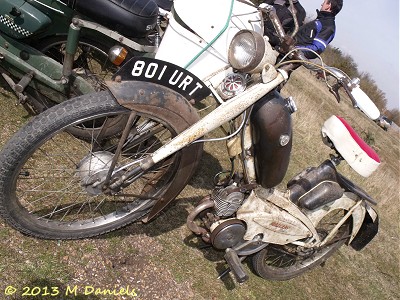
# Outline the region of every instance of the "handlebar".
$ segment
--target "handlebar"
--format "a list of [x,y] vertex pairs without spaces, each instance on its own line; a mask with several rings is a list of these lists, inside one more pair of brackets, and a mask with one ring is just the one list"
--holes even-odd
[[273,6],[265,3],[261,3],[258,8],[259,8],[261,12],[267,15],[271,21],[280,41],[282,42],[285,38],[286,34],[282,25],[277,15],[276,10]]
[[[335,97],[338,102],[340,102],[339,88],[342,87],[350,99],[353,106],[359,108],[370,118],[374,120],[380,117],[380,113],[373,101],[359,88],[359,78],[352,79],[342,71],[336,68],[324,65],[322,59],[318,54],[314,52],[320,60],[322,64],[318,64],[307,59],[302,51],[302,48],[296,48],[294,37],[298,30],[298,25],[295,10],[291,9],[295,24],[295,31],[290,35],[286,34],[281,22],[278,17],[275,8],[271,5],[262,2],[259,6],[260,11],[269,17],[278,36],[280,43],[278,51],[285,55],[275,67],[283,69],[289,73],[295,69],[302,65],[313,71],[322,71],[336,78],[337,83],[331,86],[326,82],[330,91]],[[290,4],[293,9],[293,1],[289,0]],[[305,49],[308,51],[313,51],[309,49]],[[289,57],[289,60],[284,60]]]

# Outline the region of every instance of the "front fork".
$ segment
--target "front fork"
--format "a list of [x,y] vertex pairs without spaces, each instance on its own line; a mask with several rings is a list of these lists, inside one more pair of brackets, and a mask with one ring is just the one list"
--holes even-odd
[[[68,47],[68,66],[64,66],[64,70],[59,62],[43,54],[38,50],[21,41],[8,36],[0,35],[0,73],[11,87],[18,97],[20,103],[24,103],[26,99],[25,90],[28,85],[30,85],[51,100],[58,103],[64,100],[63,94],[68,94],[69,88],[69,82],[74,75],[72,73],[73,60],[78,43],[79,36],[79,32],[76,27],[72,33],[71,40]],[[92,86],[84,79],[76,76],[73,80],[74,87],[82,93],[89,93],[94,91]],[[15,82],[16,77],[19,81]]]

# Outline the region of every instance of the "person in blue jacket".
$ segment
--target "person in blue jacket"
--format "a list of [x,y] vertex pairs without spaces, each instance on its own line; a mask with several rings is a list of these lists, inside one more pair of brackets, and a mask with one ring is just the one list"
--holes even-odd
[[[334,39],[336,30],[335,17],[340,11],[343,5],[343,0],[324,0],[319,11],[317,10],[318,14],[316,19],[301,26],[295,37],[296,43],[296,47],[307,48],[316,52],[319,54],[324,51],[329,43]],[[310,51],[302,49],[304,56],[309,59],[313,59],[317,56]]]

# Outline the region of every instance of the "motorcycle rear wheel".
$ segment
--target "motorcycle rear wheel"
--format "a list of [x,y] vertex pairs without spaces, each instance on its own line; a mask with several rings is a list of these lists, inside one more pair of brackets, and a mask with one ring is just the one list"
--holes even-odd
[[[92,129],[92,140],[81,140],[69,132],[69,127],[78,123],[88,124],[100,121],[106,123],[108,118],[123,115],[129,115],[131,111],[119,105],[108,91],[86,95],[70,100],[47,110],[32,120],[18,132],[11,139],[4,147],[0,157],[0,213],[10,225],[25,234],[46,239],[76,239],[97,236],[125,226],[145,216],[160,198],[167,199],[174,199],[185,186],[195,170],[202,152],[202,144],[195,144],[176,153],[159,163],[128,186],[114,195],[106,194],[100,186],[96,186],[97,177],[104,179],[110,167],[122,130],[113,136]],[[142,104],[136,112],[135,119],[116,166],[121,175],[135,167],[140,159],[150,154],[172,138],[191,125],[186,116],[177,114],[179,107],[145,107],[150,105]],[[134,165],[125,167],[128,162]]]
[[[78,70],[79,74],[91,83],[95,91],[100,91],[104,90],[104,81],[110,79],[113,74],[117,71],[117,67],[110,62],[108,58],[108,51],[110,47],[105,44],[97,42],[87,38],[81,38],[79,42],[73,66],[74,70]],[[66,44],[67,40],[67,36],[60,35],[60,36],[47,37],[32,44],[32,46],[47,56],[63,65]],[[29,102],[32,111],[36,114],[38,114],[58,103],[49,99],[32,88],[28,87],[27,92],[30,97]],[[65,100],[74,97],[79,96],[75,91],[71,91],[71,95],[65,95]]]
[[[339,229],[336,235],[328,245],[322,248],[305,251],[298,252],[298,246],[292,245],[270,245],[265,248],[253,256],[252,263],[255,273],[261,277],[270,280],[282,281],[291,279],[300,275],[307,271],[312,269],[322,264],[342,246],[345,242],[349,233],[349,224],[345,222]],[[320,221],[316,229],[322,238],[327,235],[330,230],[335,226],[340,218],[344,216],[345,210],[337,210],[329,213]]]
[[[112,75],[119,69],[108,60],[108,52],[111,46],[91,40],[93,39],[81,38],[79,42],[73,65],[73,69],[82,77],[90,83],[97,92],[105,90],[105,80],[110,80]],[[32,46],[63,65],[66,44],[67,40],[67,36],[55,36],[40,40]],[[51,107],[58,104],[32,88],[28,86],[27,93],[29,97],[26,105],[30,106],[26,109],[34,114],[38,114]],[[91,132],[87,132],[83,126],[75,126],[70,128],[70,132],[76,136],[85,139],[90,139]],[[65,95],[65,100],[81,95],[72,89],[70,95]],[[114,123],[120,122],[122,124],[127,120],[115,117]]]
[[[93,86],[96,91],[104,90],[104,80],[110,80],[112,75],[118,70],[118,67],[111,63],[111,62],[108,58],[108,53],[110,46],[93,40],[89,38],[85,38],[81,37],[79,41],[77,50],[74,58],[73,69],[81,76],[87,79]],[[60,63],[63,64],[64,60],[65,49],[67,41],[67,36],[56,36],[44,39],[37,42],[34,47],[46,55]]]

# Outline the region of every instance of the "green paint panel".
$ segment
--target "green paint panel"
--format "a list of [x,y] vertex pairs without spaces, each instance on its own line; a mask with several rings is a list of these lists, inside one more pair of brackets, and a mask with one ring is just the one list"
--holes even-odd
[[0,0],[0,30],[10,36],[17,39],[21,39],[30,37],[43,30],[51,24],[51,19],[39,10],[30,4],[22,0]]

